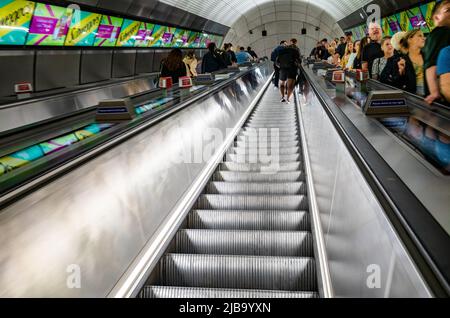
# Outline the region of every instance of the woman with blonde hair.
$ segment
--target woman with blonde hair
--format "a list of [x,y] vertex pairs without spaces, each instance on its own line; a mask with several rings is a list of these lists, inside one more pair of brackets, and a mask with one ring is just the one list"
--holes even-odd
[[341,60],[341,67],[344,69],[348,68],[347,64],[348,65],[351,54],[353,54],[354,49],[354,45],[353,42],[348,42],[346,46],[344,55]]
[[183,60],[184,63],[186,64],[188,72],[188,76],[192,77],[196,77],[198,75],[197,73],[197,69],[198,61],[195,55],[195,51],[194,50],[190,50],[186,55]]

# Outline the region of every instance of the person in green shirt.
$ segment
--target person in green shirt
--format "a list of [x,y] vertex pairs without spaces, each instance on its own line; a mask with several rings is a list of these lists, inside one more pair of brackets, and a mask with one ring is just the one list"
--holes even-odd
[[435,23],[436,27],[431,33],[426,41],[426,45],[423,51],[424,55],[424,66],[426,78],[427,89],[429,94],[425,99],[428,104],[431,104],[435,101],[441,98],[439,87],[439,81],[437,73],[437,62],[440,51],[444,48],[450,45],[450,0],[444,0],[436,4],[432,14],[434,23]]

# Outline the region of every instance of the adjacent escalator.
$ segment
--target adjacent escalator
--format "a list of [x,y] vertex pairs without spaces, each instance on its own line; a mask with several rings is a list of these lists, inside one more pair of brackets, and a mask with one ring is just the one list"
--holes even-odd
[[252,113],[230,149],[185,221],[183,228],[179,229],[168,251],[161,259],[139,296],[146,298],[236,298],[240,297],[271,298],[319,298],[314,251],[303,166],[297,107],[292,104],[281,104],[277,93],[268,90]]

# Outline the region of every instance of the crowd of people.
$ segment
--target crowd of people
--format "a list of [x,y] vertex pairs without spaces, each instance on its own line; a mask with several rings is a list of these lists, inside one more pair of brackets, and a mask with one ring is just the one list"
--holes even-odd
[[369,25],[368,35],[359,41],[352,41],[353,34],[349,32],[339,39],[334,39],[330,44],[326,38],[320,41],[312,51],[310,56],[327,62],[343,69],[360,69],[368,71],[371,78],[395,87],[423,97],[430,104],[436,101],[443,101],[450,102],[450,80],[450,0],[444,0],[436,4],[431,16],[436,28],[427,36],[419,29],[415,29],[408,32],[400,32],[391,37],[383,35],[381,26],[374,22]]
[[171,77],[174,83],[178,82],[180,77],[188,76],[192,77],[196,77],[199,71],[202,73],[209,73],[216,72],[229,67],[236,67],[242,64],[258,60],[258,55],[249,46],[246,51],[244,47],[240,47],[238,52],[234,52],[232,43],[228,43],[224,44],[223,50],[218,49],[215,43],[210,43],[208,46],[208,51],[203,57],[200,70],[199,69],[199,61],[195,54],[195,51],[190,50],[184,58],[181,50],[177,48],[172,50],[166,58],[161,62],[160,77]]

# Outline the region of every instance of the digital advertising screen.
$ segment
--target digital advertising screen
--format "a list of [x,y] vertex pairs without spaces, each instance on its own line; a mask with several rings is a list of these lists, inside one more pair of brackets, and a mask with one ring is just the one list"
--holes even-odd
[[396,13],[397,20],[399,24],[402,31],[408,31],[412,30],[412,27],[409,18],[408,13],[405,11],[404,11],[397,14]]
[[164,32],[161,37],[161,46],[164,47],[172,47],[173,40],[176,29],[177,28],[166,26]]
[[190,31],[178,28],[178,29],[175,30],[173,39],[172,44],[173,47],[181,48],[185,48],[189,47],[189,41]]
[[35,7],[35,3],[31,1],[4,0],[0,0],[0,45],[23,45],[25,44],[30,24]]
[[122,23],[124,22],[122,18],[113,17],[104,15],[100,24],[98,28],[95,40],[94,46],[99,47],[114,47],[121,32]]
[[154,24],[142,22],[136,37],[135,43],[135,47],[148,47],[153,39],[154,39],[153,34],[154,29],[155,25]]
[[73,14],[73,10],[68,8],[38,3],[36,6],[29,30],[29,34],[26,43],[27,45],[36,46],[63,46],[65,42],[69,29]]
[[189,48],[199,48],[200,46],[201,37],[201,33],[192,31],[190,34],[188,42],[189,42]]
[[149,41],[149,47],[162,47],[162,37],[165,31],[165,27],[160,25],[155,25],[153,29],[152,35],[152,39],[150,40]]
[[427,33],[430,31],[424,18],[423,17],[419,7],[415,7],[417,8],[410,9],[405,12],[407,13],[409,20],[411,29],[420,29],[424,32]]
[[401,27],[397,20],[397,17],[394,15],[391,16],[386,18],[387,22],[388,23],[392,34],[398,33],[398,32],[402,31]]
[[391,30],[388,18],[382,18],[381,22],[382,26],[383,36],[390,36],[394,35],[394,32]]
[[421,5],[420,8],[421,13],[425,20],[430,31],[432,31],[435,27],[435,25],[432,16],[432,12],[436,4],[436,2],[434,1],[427,4]]
[[200,43],[199,48],[207,48],[208,43],[210,42],[208,34],[204,33],[201,33],[200,36],[201,36],[200,39]]
[[139,31],[141,22],[133,20],[126,19],[123,21],[123,25],[116,45],[118,47],[134,47],[135,45],[136,37]]
[[95,41],[98,28],[102,20],[102,15],[78,10],[76,10],[73,12],[71,24],[66,38],[65,45],[68,46],[93,46]]
[[366,25],[367,24],[362,24],[364,25],[359,26],[359,31],[361,35],[361,39],[365,37],[367,35],[368,31]]

